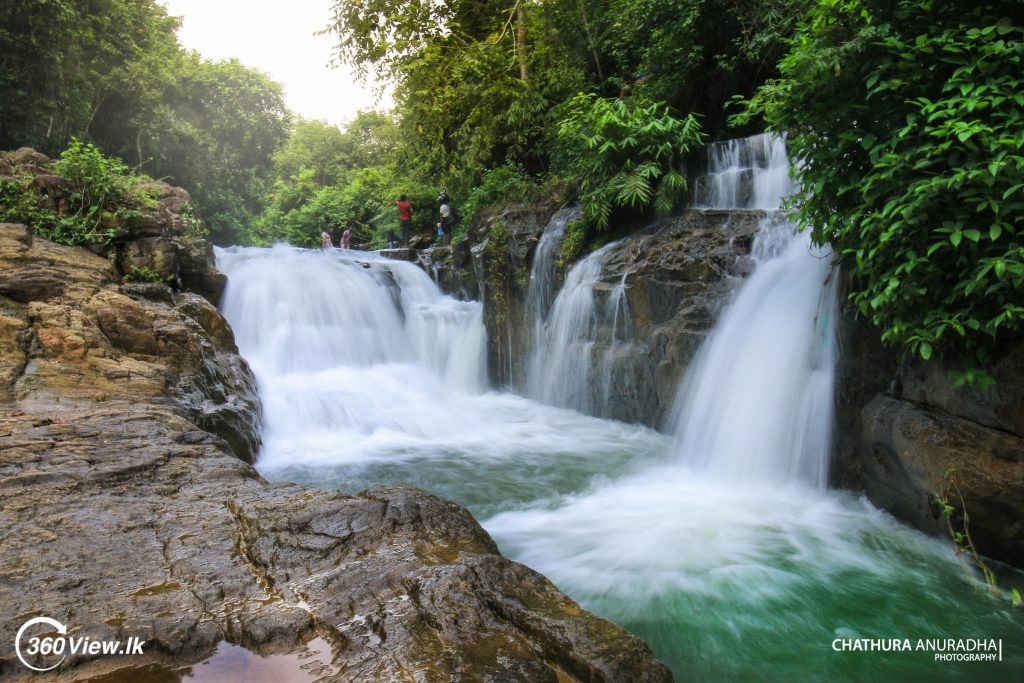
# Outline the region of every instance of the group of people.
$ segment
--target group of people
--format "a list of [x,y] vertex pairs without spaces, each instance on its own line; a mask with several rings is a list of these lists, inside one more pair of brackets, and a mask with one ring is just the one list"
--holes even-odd
[[[438,236],[443,238],[443,244],[449,247],[451,239],[451,232],[455,222],[455,216],[451,206],[449,197],[446,192],[442,190],[438,197],[439,207],[439,220],[437,224]],[[408,246],[414,206],[407,200],[407,196],[403,194],[396,203],[398,210],[401,233],[401,246]]]
[[[351,249],[351,228],[346,228],[341,237],[339,247],[343,249]],[[322,245],[323,249],[333,248],[333,243],[329,232],[325,230],[321,233]]]
[[[451,240],[451,233],[456,220],[447,192],[443,191],[438,195],[439,209],[438,236],[443,238],[443,244],[449,247]],[[413,204],[407,200],[407,196],[403,194],[396,202],[401,232],[401,246],[408,246],[413,215],[415,210]],[[346,228],[342,235],[339,246],[343,249],[351,249],[351,228]],[[324,230],[321,235],[323,249],[333,248],[333,243],[329,232]],[[388,236],[388,248],[394,248],[396,241],[393,232],[389,231]]]

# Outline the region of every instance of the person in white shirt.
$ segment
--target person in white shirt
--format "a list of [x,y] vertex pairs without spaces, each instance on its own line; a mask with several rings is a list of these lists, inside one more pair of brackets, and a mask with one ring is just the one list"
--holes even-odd
[[444,242],[444,246],[449,246],[451,237],[451,228],[453,223],[451,209],[447,201],[447,197],[445,194],[443,203],[440,206],[440,221],[438,225],[443,234]]

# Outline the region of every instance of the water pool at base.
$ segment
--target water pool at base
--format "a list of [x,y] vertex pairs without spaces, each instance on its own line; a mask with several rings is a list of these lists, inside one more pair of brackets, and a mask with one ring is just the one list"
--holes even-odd
[[[541,572],[589,610],[612,620],[644,639],[680,680],[719,681],[1005,681],[1024,680],[1024,617],[1005,595],[993,595],[960,565],[950,546],[905,527],[854,495],[792,487],[727,486],[664,462],[658,451],[660,436],[650,431],[559,411],[556,434],[570,441],[575,430],[594,442],[605,436],[604,447],[571,452],[561,443],[542,451],[537,436],[521,445],[497,440],[492,453],[441,442],[379,454],[375,460],[333,465],[303,462],[299,452],[268,453],[259,467],[265,476],[354,493],[368,486],[411,483],[467,506],[496,540],[504,554]],[[930,649],[886,652],[834,651],[833,640],[908,639],[915,648],[919,639],[1002,639],[1002,663],[938,662]],[[551,409],[509,395],[486,395],[475,402],[492,417],[498,406],[526,420],[532,412],[550,416]]]

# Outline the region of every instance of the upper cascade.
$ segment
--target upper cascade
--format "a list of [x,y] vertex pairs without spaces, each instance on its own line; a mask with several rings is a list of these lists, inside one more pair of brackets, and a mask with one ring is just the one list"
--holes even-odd
[[757,209],[776,210],[793,189],[789,173],[790,167],[784,138],[767,133],[744,138],[713,143],[707,148],[708,162],[707,173],[697,178],[694,184],[694,208],[717,209]]
[[451,403],[461,396],[476,396],[486,388],[485,334],[479,302],[460,302],[441,293],[428,274],[412,263],[388,260],[372,253],[343,250],[301,250],[279,245],[272,248],[234,248],[217,251],[217,263],[230,278],[221,308],[235,332],[239,349],[249,362],[258,381],[263,402],[265,431],[259,463],[285,463],[319,455],[331,459],[360,456],[386,441],[386,449],[414,434],[421,436],[451,431],[457,417]]
[[485,389],[484,340],[480,303],[459,301],[444,295],[424,271],[411,263],[389,260],[368,252],[299,250],[279,245],[271,249],[243,248],[217,249],[217,263],[231,278],[222,307],[234,329],[239,346],[258,374],[278,376],[298,372],[315,372],[340,367],[367,367],[379,364],[411,363],[430,371],[452,389],[477,392]]

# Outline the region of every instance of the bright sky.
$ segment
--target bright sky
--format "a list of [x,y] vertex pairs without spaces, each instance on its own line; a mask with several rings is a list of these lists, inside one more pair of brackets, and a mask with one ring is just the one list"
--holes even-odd
[[288,108],[307,118],[324,119],[331,123],[340,124],[352,118],[359,109],[389,109],[392,105],[389,95],[377,102],[370,82],[362,86],[346,67],[328,68],[335,39],[332,35],[315,36],[315,32],[327,25],[330,16],[331,0],[177,0],[161,0],[171,15],[183,17],[183,24],[178,33],[180,41],[186,48],[197,50],[206,58],[221,60],[236,57],[243,63],[266,72],[275,80],[284,84]]

